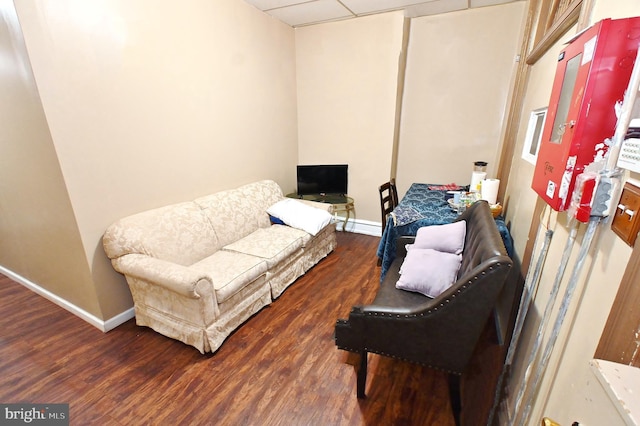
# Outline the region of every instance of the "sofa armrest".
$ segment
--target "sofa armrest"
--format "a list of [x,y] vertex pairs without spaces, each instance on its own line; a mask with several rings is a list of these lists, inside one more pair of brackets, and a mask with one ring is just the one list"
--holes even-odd
[[[157,284],[169,290],[190,298],[200,298],[202,292],[212,293],[215,298],[212,281],[210,277],[204,273],[182,265],[155,258],[150,256],[139,254],[128,254],[112,260],[112,264],[117,271],[129,276],[144,280],[144,281]],[[206,287],[210,291],[204,290]]]
[[307,205],[327,211],[332,214],[334,213],[334,208],[332,204],[319,202],[315,201],[301,199],[297,199],[297,201],[299,201]]

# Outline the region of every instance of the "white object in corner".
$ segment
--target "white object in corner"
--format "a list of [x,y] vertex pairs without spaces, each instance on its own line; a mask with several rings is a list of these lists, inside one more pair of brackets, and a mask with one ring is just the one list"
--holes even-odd
[[620,414],[627,424],[632,425],[640,425],[640,368],[604,360],[595,359],[590,361],[591,368]]

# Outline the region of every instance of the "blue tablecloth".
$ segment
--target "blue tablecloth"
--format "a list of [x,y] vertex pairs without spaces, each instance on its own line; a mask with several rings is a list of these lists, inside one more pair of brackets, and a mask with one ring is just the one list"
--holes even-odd
[[[451,208],[447,201],[447,190],[430,190],[429,186],[436,186],[432,184],[413,183],[389,218],[377,250],[377,256],[382,259],[381,282],[396,255],[396,239],[400,236],[415,236],[419,228],[424,226],[439,225],[451,223],[459,214]],[[496,224],[505,244],[508,256],[513,256],[513,245],[511,237],[503,218],[497,217]]]

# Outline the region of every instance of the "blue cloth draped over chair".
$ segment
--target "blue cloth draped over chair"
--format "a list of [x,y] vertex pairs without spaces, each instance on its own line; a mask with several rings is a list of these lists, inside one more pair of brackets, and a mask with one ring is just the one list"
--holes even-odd
[[[405,195],[389,217],[377,251],[377,256],[382,259],[381,282],[395,257],[396,253],[396,239],[400,236],[415,236],[419,228],[425,226],[440,225],[450,223],[459,215],[447,202],[447,190],[428,189],[437,185],[431,184],[413,183]],[[495,221],[504,243],[508,256],[513,257],[513,244],[510,234],[502,217],[498,217]]]

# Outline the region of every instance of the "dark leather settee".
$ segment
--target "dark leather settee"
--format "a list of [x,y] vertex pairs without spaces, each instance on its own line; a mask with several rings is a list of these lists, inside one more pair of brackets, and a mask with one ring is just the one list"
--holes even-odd
[[371,304],[354,306],[347,319],[338,319],[335,328],[335,342],[338,348],[360,354],[360,362],[357,375],[357,397],[365,397],[368,352],[421,364],[449,373],[450,397],[457,425],[460,419],[460,376],[465,372],[477,343],[496,303],[512,264],[512,260],[506,254],[503,242],[487,203],[481,200],[475,203],[455,220],[467,220],[465,243],[457,281],[447,290],[436,298],[430,298],[421,294],[398,289],[395,285],[399,278],[399,269],[406,254],[404,250],[405,245],[412,242],[412,237],[402,237],[403,241],[398,240],[398,254]]

